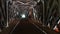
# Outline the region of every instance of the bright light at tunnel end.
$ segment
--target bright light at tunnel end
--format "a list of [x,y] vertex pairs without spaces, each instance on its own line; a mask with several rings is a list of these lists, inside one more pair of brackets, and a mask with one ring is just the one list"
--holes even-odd
[[24,14],[22,14],[21,17],[24,18],[27,16]]

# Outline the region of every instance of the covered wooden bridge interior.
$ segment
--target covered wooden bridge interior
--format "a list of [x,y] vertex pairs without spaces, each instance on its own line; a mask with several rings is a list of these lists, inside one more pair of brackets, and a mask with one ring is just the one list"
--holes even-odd
[[[60,23],[59,20],[60,20],[60,0],[0,0],[0,34],[60,34]],[[57,26],[58,30],[54,30],[54,27]],[[59,22],[59,25],[58,22]],[[14,3],[16,3],[14,4]],[[21,15],[21,14],[23,14]],[[27,15],[25,16],[25,15]],[[15,12],[14,12],[15,11]],[[23,16],[22,15],[23,15]],[[22,17],[21,16],[22,16]]]

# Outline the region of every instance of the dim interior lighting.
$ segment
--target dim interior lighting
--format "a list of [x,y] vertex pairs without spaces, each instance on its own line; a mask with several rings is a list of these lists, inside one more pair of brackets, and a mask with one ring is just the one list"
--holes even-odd
[[25,14],[22,14],[21,17],[24,18],[26,17]]

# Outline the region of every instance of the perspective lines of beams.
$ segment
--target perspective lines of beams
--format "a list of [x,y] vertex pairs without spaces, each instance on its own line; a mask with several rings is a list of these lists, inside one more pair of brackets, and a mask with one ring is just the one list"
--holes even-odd
[[[52,14],[54,17],[53,13],[56,14],[54,13],[59,13],[58,9],[59,5],[59,4],[58,0],[47,0],[49,1],[45,0],[45,19],[48,20],[49,20],[49,18]],[[56,11],[55,12],[55,10],[56,10]],[[48,17],[47,18],[47,16],[48,16]]]

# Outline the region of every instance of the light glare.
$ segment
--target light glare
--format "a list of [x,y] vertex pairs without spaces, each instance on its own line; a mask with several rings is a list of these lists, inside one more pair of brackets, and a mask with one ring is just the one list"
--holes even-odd
[[23,14],[22,17],[23,18],[27,17]]

